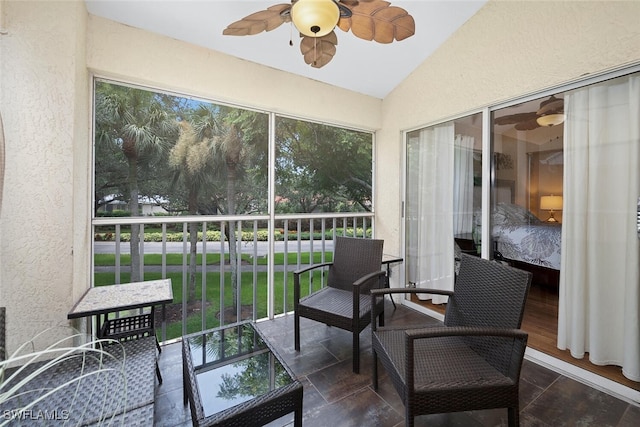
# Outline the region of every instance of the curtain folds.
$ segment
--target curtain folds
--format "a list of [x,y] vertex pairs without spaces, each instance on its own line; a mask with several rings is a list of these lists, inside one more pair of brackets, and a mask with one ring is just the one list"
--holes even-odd
[[470,136],[460,135],[456,135],[454,143],[453,195],[453,236],[472,232],[473,218],[473,156],[474,138]]
[[565,97],[564,160],[565,167],[561,270],[558,321],[558,349],[569,349],[573,357],[582,358],[588,351],[590,362],[599,365],[612,364],[622,366],[623,374],[631,380],[640,381],[640,244],[636,232],[636,217],[637,201],[640,194],[640,76],[627,76],[567,93]]
[[[453,123],[421,130],[417,138],[409,141],[408,156],[407,194],[412,195],[411,199],[407,200],[407,258],[409,274],[409,281],[415,283],[417,287],[452,290],[454,281],[453,226],[453,191],[441,191],[446,188],[453,189],[454,129]],[[421,294],[419,299],[432,299],[432,303],[439,304],[447,302],[447,297],[433,295]]]

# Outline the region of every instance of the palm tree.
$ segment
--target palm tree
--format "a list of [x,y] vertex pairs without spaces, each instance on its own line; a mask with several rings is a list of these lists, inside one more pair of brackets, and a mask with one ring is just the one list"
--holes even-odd
[[[169,154],[169,163],[174,171],[173,187],[180,183],[187,192],[187,207],[190,215],[198,215],[200,203],[199,201],[202,190],[209,185],[212,185],[213,154],[209,147],[209,139],[198,137],[193,127],[188,121],[181,121],[179,138]],[[189,226],[190,248],[188,294],[188,301],[195,301],[196,271],[197,239],[198,223],[190,222]]]
[[[123,153],[127,163],[126,186],[132,216],[139,216],[139,188],[138,175],[141,168],[156,161],[168,152],[169,142],[176,129],[175,120],[169,115],[171,110],[164,105],[161,97],[151,92],[99,82],[96,86],[96,144],[114,144]],[[140,281],[139,224],[132,224],[130,244],[131,260],[131,282]]]
[[[256,162],[255,154],[262,151],[256,149],[257,144],[266,154],[267,148],[266,115],[239,109],[211,105],[201,107],[193,116],[193,128],[199,139],[208,141],[213,163],[211,172],[218,183],[224,183],[225,188],[218,197],[225,200],[217,200],[215,205],[220,212],[229,215],[237,214],[237,202],[242,197],[238,188],[245,177],[248,164],[253,162],[263,164],[266,168],[266,162]],[[236,232],[236,225],[234,221],[230,221],[226,230],[226,235],[229,247],[231,278],[233,293],[233,307],[237,307],[240,296],[238,285],[238,278]]]

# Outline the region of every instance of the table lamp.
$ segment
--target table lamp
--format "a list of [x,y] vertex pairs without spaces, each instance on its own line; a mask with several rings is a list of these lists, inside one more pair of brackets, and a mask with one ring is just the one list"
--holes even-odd
[[563,204],[563,200],[562,196],[548,195],[550,196],[542,196],[540,200],[540,210],[550,210],[550,217],[545,221],[550,222],[558,222],[554,215],[554,210],[562,210]]

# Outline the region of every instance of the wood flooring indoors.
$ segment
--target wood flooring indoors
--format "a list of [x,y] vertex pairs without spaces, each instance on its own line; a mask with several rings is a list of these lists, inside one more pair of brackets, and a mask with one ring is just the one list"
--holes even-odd
[[[623,376],[621,368],[613,365],[603,366],[593,365],[588,359],[588,354],[582,359],[575,359],[568,350],[564,351],[556,347],[558,322],[557,318],[558,308],[558,291],[532,283],[527,301],[523,319],[522,328],[529,333],[528,346],[534,349],[568,363],[614,381],[635,390],[640,391],[640,382],[633,381]],[[444,315],[445,305],[435,305],[428,301],[421,301],[414,297],[411,301]]]

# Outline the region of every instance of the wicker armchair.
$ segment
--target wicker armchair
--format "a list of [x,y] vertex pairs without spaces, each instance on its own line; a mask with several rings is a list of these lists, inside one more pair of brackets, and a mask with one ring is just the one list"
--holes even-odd
[[531,280],[531,273],[469,255],[463,254],[454,292],[419,289],[386,289],[372,290],[372,320],[376,317],[377,301],[389,293],[435,293],[449,295],[443,326],[404,330],[378,326],[372,322],[373,380],[374,389],[378,388],[377,367],[378,358],[388,374],[405,405],[406,426],[414,426],[414,416],[428,414],[508,407],[509,426],[519,425],[519,378],[528,335],[520,329],[525,304]]
[[[359,333],[371,322],[371,315],[369,290],[380,287],[384,282],[385,271],[381,269],[383,250],[383,240],[336,237],[333,262],[313,265],[294,272],[294,313],[295,349],[300,351],[300,317],[304,317],[352,332],[353,344],[353,372],[359,373]],[[314,269],[329,266],[327,286],[301,299],[301,289],[300,276],[305,273],[313,274]],[[378,303],[381,316],[383,315],[384,302],[382,298]]]

